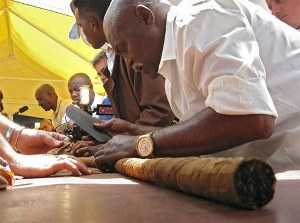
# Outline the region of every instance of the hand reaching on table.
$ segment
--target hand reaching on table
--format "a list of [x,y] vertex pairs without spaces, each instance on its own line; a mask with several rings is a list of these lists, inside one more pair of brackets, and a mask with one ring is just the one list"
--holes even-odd
[[73,175],[80,176],[84,174],[90,174],[86,166],[80,162],[74,159],[64,155],[50,155],[46,154],[38,155],[27,155],[17,154],[15,157],[14,162],[10,163],[11,168],[14,173],[26,177],[46,177],[54,174],[62,170],[66,170],[71,171]]
[[25,129],[21,130],[21,132],[16,134],[20,134],[18,138],[15,143],[16,146],[19,151],[24,154],[39,154],[46,153],[50,150],[59,147],[63,145],[65,140],[69,139],[65,136],[55,132],[48,132],[40,130],[29,129]]

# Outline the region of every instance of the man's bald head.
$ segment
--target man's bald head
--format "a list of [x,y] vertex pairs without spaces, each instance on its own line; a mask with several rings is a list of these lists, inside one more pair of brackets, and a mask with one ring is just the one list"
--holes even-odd
[[51,94],[56,94],[55,91],[54,87],[48,84],[45,84],[41,85],[41,86],[37,88],[36,93],[37,94],[42,92],[53,93]]
[[44,84],[37,88],[37,89],[35,93],[35,97],[38,102],[39,106],[40,106],[46,111],[52,110],[54,111],[56,110],[57,102],[58,97],[55,91],[54,87],[48,84]]
[[103,26],[107,41],[111,44],[117,54],[124,56],[128,60],[129,66],[134,68],[138,66],[141,67],[144,73],[156,73],[160,60],[164,39],[166,19],[169,6],[159,0],[113,0],[108,9],[104,19]]
[[90,78],[87,74],[83,73],[77,73],[73,75],[72,75],[68,82],[68,87],[70,95],[74,104],[78,104],[79,106],[80,98],[80,88],[85,85],[89,86],[90,92],[90,102],[92,103],[94,99],[95,93],[93,89],[93,85]]
[[[144,6],[144,7],[149,9],[153,9],[156,4],[159,3],[159,0],[113,0],[110,5],[105,15],[103,24],[104,28],[104,31],[107,30],[109,35],[111,31],[115,30],[119,31],[120,29],[125,28],[127,29],[133,27],[132,21],[127,20],[130,18],[134,15],[139,16],[140,15],[136,15],[138,6]],[[129,27],[124,25],[129,24],[127,23],[131,23]]]

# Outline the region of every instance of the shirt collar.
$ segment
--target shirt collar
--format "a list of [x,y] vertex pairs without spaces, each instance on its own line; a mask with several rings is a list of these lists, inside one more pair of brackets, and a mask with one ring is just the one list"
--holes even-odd
[[107,66],[111,76],[112,73],[114,64],[115,57],[115,53],[112,47],[109,43],[105,43],[101,48],[105,53],[107,58]]
[[174,37],[174,25],[175,19],[177,15],[177,7],[175,6],[170,6],[169,13],[168,11],[167,17],[164,42],[162,53],[161,62],[160,60],[159,71],[162,67],[164,62],[170,60],[175,60],[176,58],[176,49],[175,47],[176,45]]

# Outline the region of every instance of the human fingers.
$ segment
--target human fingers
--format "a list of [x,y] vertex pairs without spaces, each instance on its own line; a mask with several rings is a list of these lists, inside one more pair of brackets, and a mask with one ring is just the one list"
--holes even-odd
[[87,147],[95,145],[95,142],[93,141],[80,141],[76,143],[75,143],[73,147],[73,148],[75,151],[81,148]]
[[115,119],[110,119],[112,120],[104,121],[99,121],[95,123],[94,124],[94,128],[98,130],[103,130],[107,129],[105,130],[111,130],[109,129],[113,126],[114,120]]
[[62,134],[55,132],[50,132],[47,134],[49,134],[55,139],[61,141],[69,141],[70,139],[66,136]]
[[99,145],[97,146],[93,146],[83,147],[78,149],[74,151],[74,154],[77,156],[90,156],[94,155],[97,151],[101,150],[100,146]]
[[85,164],[78,160],[71,158],[70,157],[70,161],[74,164],[76,165],[76,166],[82,174],[87,175],[91,174],[90,173],[90,172]]
[[57,159],[57,161],[52,167],[52,172],[55,173],[61,170],[67,170],[71,172],[72,172],[73,175],[80,176],[83,174],[89,174],[89,172],[86,166],[80,162],[74,159],[63,156],[59,156]]

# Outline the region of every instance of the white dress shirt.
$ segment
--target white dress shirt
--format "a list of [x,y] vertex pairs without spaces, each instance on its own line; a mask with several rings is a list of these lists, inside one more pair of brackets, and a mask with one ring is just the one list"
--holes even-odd
[[107,67],[110,73],[111,74],[112,74],[114,63],[115,57],[115,53],[110,44],[109,43],[105,43],[101,48],[105,53],[106,54],[107,62]]
[[265,0],[248,0],[251,2],[260,6],[266,10],[270,12],[270,11]]
[[300,132],[300,98],[298,94],[300,87],[300,33],[280,21],[263,9],[245,0],[184,0],[176,7],[171,7],[167,19],[165,39],[159,71],[166,79],[166,93],[172,109],[176,116],[183,120],[188,119],[205,108],[209,107],[222,114],[230,115],[265,114],[277,117],[275,131],[272,137],[267,140],[255,141],[221,153],[223,155],[253,156],[269,160],[276,170],[296,168],[300,167]]
[[[265,0],[248,0],[251,2],[260,6],[265,9],[269,11],[269,9]],[[185,0],[169,0],[169,3],[173,5],[178,5]]]

